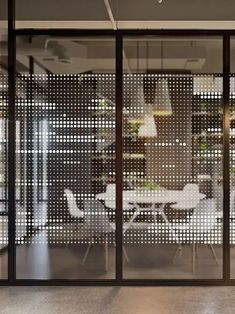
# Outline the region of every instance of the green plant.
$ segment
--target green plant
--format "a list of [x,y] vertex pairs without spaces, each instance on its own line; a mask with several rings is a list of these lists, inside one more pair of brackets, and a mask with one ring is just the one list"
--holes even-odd
[[207,104],[206,103],[202,103],[201,105],[201,109],[202,111],[206,111],[207,109]]
[[99,109],[103,110],[107,108],[108,107],[108,103],[105,99],[101,99],[99,102]]
[[152,190],[160,190],[161,186],[160,185],[156,183],[151,181],[146,181],[148,182],[144,182],[140,184],[141,189]]
[[128,121],[127,128],[128,128],[128,132],[131,134],[137,134],[140,126],[141,124],[141,122],[137,120],[135,121]]
[[201,145],[200,143],[198,147],[199,149],[199,150],[204,152],[205,151],[207,150],[207,144],[203,143],[201,143]]

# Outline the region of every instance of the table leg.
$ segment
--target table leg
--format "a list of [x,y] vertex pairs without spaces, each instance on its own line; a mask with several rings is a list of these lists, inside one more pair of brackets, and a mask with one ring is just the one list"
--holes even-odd
[[129,221],[126,225],[125,229],[123,231],[125,234],[125,231],[129,229],[136,218],[140,213],[141,212],[141,208],[137,205],[137,209],[136,210]]
[[159,208],[159,210],[158,208],[160,214],[165,222],[169,228],[173,236],[178,244],[179,244],[179,240],[174,230],[171,226],[170,222],[169,222],[167,217],[164,212],[165,204],[162,204]]
[[156,215],[157,215],[156,211],[155,204],[152,204],[151,209],[153,213],[154,223],[155,229],[156,227]]

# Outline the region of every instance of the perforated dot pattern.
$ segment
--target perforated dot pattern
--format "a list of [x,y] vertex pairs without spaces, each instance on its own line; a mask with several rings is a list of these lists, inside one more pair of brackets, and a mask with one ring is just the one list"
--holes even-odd
[[0,219],[0,246],[3,247],[8,244],[8,231],[7,200],[7,155],[8,157],[7,150],[7,130],[8,108],[8,77],[6,74],[0,73],[0,214],[1,212]]
[[[18,197],[17,208],[18,218],[16,224],[17,231],[16,243],[43,243],[62,244],[85,243],[103,243],[107,240],[113,242],[115,230],[115,207],[107,209],[102,195],[108,188],[115,189],[115,74],[53,75],[42,75],[22,75],[18,87],[18,92],[22,95],[17,105],[17,147],[16,151],[17,161],[17,193]],[[36,231],[46,231],[39,237],[34,237]]]
[[234,245],[235,243],[235,229],[234,225],[235,217],[235,146],[234,142],[235,134],[235,123],[234,125],[235,117],[235,79],[234,75],[231,75],[230,80],[230,244]]
[[213,75],[134,74],[125,74],[124,79],[124,121],[123,140],[124,160],[123,158],[124,176],[123,206],[124,212],[124,243],[130,244],[179,243],[193,243],[216,244],[221,243],[222,229],[222,128],[222,77]]

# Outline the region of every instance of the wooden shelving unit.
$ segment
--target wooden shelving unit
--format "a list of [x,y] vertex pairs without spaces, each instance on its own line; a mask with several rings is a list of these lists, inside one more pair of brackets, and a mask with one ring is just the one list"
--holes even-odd
[[212,92],[209,99],[202,99],[199,94],[193,96],[192,105],[192,112],[191,116],[192,128],[192,174],[193,180],[199,184],[201,192],[205,193],[208,197],[212,197],[215,193],[215,183],[219,175],[219,173],[222,168],[222,150],[223,132],[222,134],[223,126],[222,101],[222,95],[219,99],[216,91],[214,96]]

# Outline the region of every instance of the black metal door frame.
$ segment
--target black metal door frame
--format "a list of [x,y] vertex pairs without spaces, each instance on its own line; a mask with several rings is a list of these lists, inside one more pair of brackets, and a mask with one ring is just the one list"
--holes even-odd
[[[229,98],[230,66],[230,37],[235,35],[235,30],[179,30],[175,29],[171,30],[90,30],[68,29],[15,29],[15,0],[8,0],[8,58],[9,92],[8,133],[8,176],[8,207],[9,216],[8,229],[9,233],[8,250],[8,279],[0,281],[0,285],[77,285],[90,286],[94,285],[99,286],[153,286],[158,285],[166,286],[173,285],[177,286],[184,285],[235,285],[235,279],[230,279],[230,247],[229,238],[230,234],[229,227],[230,181],[229,170],[229,129],[230,125],[229,116]],[[101,280],[78,280],[54,279],[44,280],[16,279],[16,256],[15,233],[15,181],[16,177],[15,156],[15,99],[16,53],[16,37],[26,35],[32,36],[43,35],[51,35],[60,37],[83,36],[113,36],[116,41],[116,186],[116,267],[116,275],[115,279]],[[200,36],[204,37],[211,36],[219,36],[223,41],[223,279],[193,279],[161,280],[155,279],[151,280],[135,279],[123,279],[122,258],[122,190],[123,181],[122,150],[122,130],[123,96],[123,38],[126,36],[192,36],[190,37]]]

